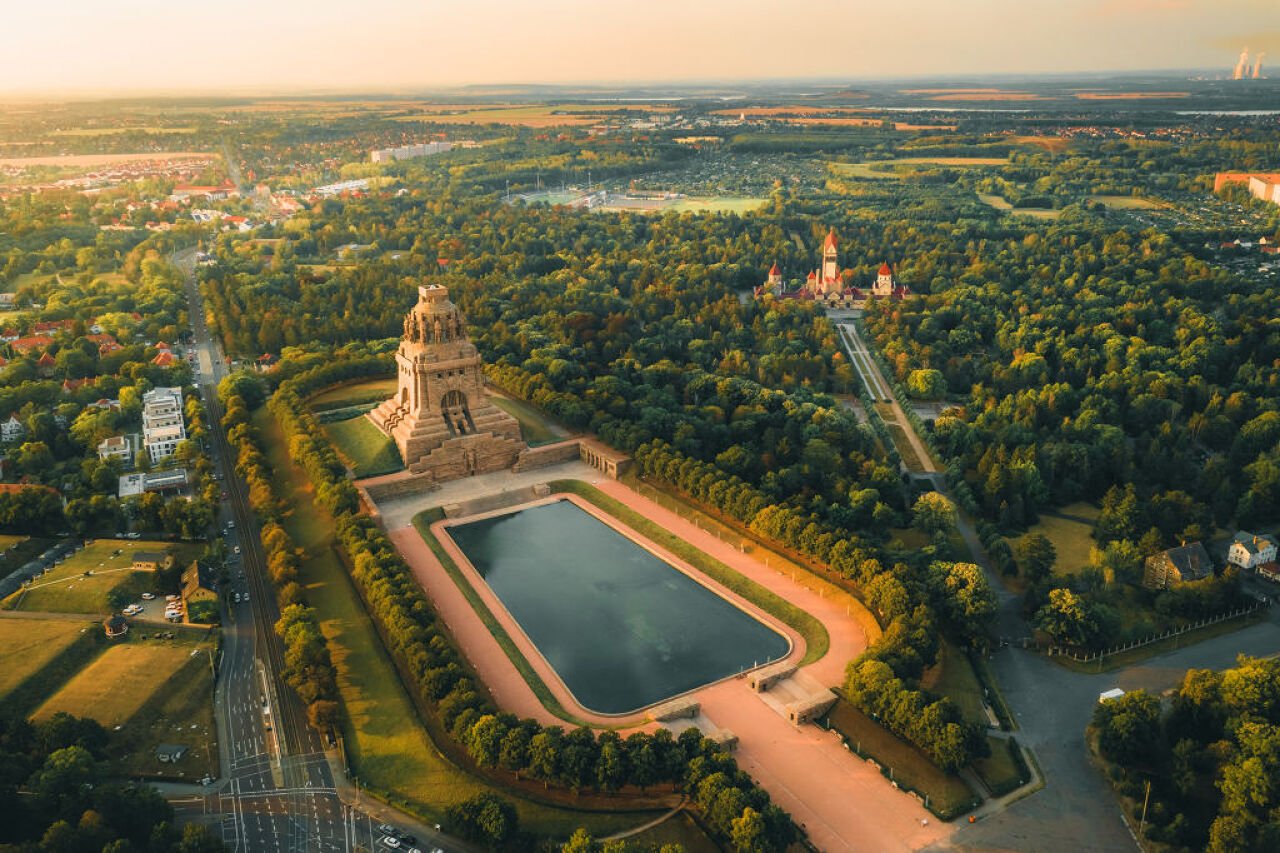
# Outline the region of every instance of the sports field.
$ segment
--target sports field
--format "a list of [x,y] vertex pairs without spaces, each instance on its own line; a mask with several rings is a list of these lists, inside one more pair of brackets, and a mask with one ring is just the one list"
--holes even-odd
[[340,456],[351,466],[357,478],[389,473],[401,470],[404,466],[395,443],[391,438],[382,432],[367,418],[361,414],[347,419],[328,423],[323,427]]
[[191,656],[195,646],[184,643],[155,643],[127,642],[109,648],[40,706],[33,716],[38,719],[49,717],[60,711],[79,716],[91,717],[108,728],[124,724],[157,692]]
[[132,554],[137,551],[152,551],[173,550],[176,559],[180,559],[185,551],[170,543],[135,540],[99,539],[34,581],[29,587],[16,593],[4,601],[4,608],[29,611],[98,614],[109,613],[108,595],[118,587],[134,595],[152,588],[153,573],[132,571]]
[[67,620],[25,619],[0,619],[0,659],[5,662],[0,668],[0,700],[4,699],[11,691],[29,677],[40,671],[61,652],[74,642],[92,623]]

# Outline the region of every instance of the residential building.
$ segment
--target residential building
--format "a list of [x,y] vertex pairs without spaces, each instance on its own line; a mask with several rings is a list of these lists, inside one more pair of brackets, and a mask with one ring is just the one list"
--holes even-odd
[[190,606],[194,603],[217,600],[216,584],[213,579],[213,568],[197,560],[193,560],[183,572],[181,579],[181,596],[190,613]]
[[1228,562],[1243,569],[1252,570],[1265,563],[1275,562],[1277,554],[1277,543],[1271,536],[1253,534],[1246,531],[1239,531],[1235,536],[1233,542],[1228,551]]
[[1257,568],[1258,576],[1271,582],[1280,583],[1280,563],[1274,562],[1260,564]]
[[143,410],[142,414],[144,446],[152,462],[165,459],[172,455],[178,444],[186,439],[181,388],[171,387],[161,387],[145,393],[143,397]]
[[20,441],[25,435],[25,426],[16,417],[16,415],[12,415],[5,421],[0,423],[0,440],[6,443]]
[[136,571],[155,571],[171,567],[173,563],[173,556],[168,551],[137,551],[132,554],[132,569]]
[[1203,579],[1213,575],[1213,565],[1208,554],[1201,543],[1197,542],[1164,551],[1146,558],[1143,584],[1149,588],[1162,589],[1175,584]]
[[97,454],[101,460],[117,459],[126,467],[131,465],[133,461],[134,449],[129,437],[122,435],[117,435],[102,440],[97,447]]

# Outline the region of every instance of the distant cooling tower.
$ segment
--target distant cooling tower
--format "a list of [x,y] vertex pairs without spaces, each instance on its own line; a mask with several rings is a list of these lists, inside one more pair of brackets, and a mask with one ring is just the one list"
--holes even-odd
[[1252,79],[1260,79],[1261,77],[1262,64],[1266,54],[1265,52],[1260,52],[1256,58],[1252,73]]
[[1248,71],[1249,65],[1248,56],[1249,52],[1247,46],[1240,55],[1236,66],[1233,73],[1233,79],[1238,80],[1243,79]]

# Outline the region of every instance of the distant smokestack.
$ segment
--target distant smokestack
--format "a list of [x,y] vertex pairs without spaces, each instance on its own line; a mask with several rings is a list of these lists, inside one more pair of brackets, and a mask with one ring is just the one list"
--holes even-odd
[[1248,69],[1248,56],[1249,52],[1247,46],[1241,53],[1233,73],[1233,79],[1238,80],[1243,79]]
[[1261,77],[1262,62],[1266,55],[1266,52],[1260,52],[1256,58],[1252,73],[1252,79],[1260,79]]

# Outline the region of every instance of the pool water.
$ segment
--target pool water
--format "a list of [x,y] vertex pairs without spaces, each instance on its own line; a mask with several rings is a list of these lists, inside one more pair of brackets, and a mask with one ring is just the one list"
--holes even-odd
[[563,500],[450,527],[446,530],[583,707],[601,714],[625,714],[789,654],[788,639],[574,504]]

